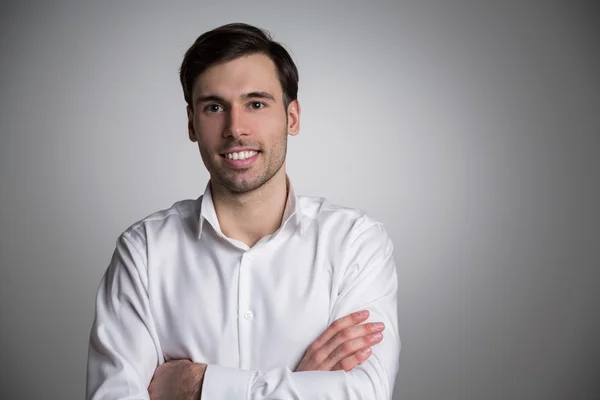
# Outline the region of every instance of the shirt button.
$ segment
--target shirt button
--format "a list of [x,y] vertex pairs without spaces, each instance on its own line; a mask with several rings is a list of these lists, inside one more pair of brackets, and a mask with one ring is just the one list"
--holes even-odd
[[244,318],[248,320],[254,319],[253,318],[253,313],[251,311],[247,311],[246,313],[245,311]]

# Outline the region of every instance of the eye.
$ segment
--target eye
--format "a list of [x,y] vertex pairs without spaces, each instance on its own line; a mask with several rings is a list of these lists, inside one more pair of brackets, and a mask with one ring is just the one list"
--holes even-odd
[[212,104],[207,105],[203,108],[204,110],[205,111],[211,113],[216,113],[222,111],[223,111],[223,107],[218,104],[214,103]]
[[266,104],[262,102],[255,101],[250,103],[250,107],[253,109],[258,110],[263,108],[266,107]]

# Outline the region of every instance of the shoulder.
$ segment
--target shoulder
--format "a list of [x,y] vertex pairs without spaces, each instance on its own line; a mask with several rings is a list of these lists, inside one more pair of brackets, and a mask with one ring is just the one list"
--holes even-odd
[[125,240],[136,246],[144,244],[150,236],[154,239],[166,235],[170,236],[187,232],[192,232],[197,231],[199,212],[201,197],[197,199],[186,199],[177,201],[170,206],[156,211],[136,221],[128,226],[121,234],[120,239]]
[[299,196],[298,200],[303,217],[309,226],[323,233],[333,236],[331,239],[337,238],[340,242],[340,245],[350,246],[362,242],[374,243],[378,242],[387,246],[391,245],[391,241],[383,223],[363,210],[332,203],[328,199],[321,197]]

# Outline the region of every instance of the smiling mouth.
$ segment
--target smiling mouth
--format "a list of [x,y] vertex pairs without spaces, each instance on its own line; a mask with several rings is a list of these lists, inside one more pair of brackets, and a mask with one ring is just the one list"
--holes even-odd
[[252,157],[258,153],[260,152],[253,150],[249,150],[247,151],[231,152],[223,154],[220,156],[229,160],[245,160]]

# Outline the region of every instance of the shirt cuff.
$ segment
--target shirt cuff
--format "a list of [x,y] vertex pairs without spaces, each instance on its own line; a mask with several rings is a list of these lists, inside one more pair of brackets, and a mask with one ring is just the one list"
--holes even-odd
[[208,365],[205,371],[200,400],[228,399],[243,400],[248,399],[248,393],[250,381],[253,377],[254,371],[237,369],[238,368],[225,367],[218,365]]

